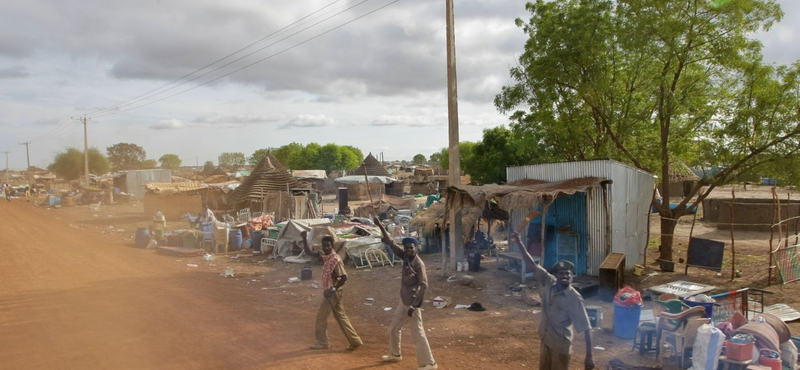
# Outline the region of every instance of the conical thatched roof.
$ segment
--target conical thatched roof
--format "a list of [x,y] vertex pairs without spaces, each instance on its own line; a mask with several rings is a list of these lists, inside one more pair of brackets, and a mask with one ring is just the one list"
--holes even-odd
[[294,188],[303,187],[304,184],[296,180],[282,164],[277,159],[272,153],[268,153],[258,164],[252,172],[250,176],[246,177],[240,186],[239,186],[231,193],[230,198],[232,204],[239,204],[251,202],[260,202],[263,194],[271,192],[283,191],[287,191],[287,184],[289,189]]
[[688,181],[699,181],[700,179],[684,162],[678,161],[672,161],[669,165],[669,178],[668,180],[670,183]]
[[367,175],[372,176],[383,176],[390,177],[391,175],[373,155],[369,153],[360,166],[355,170],[351,173],[355,176],[358,175],[364,175],[364,168],[366,168]]

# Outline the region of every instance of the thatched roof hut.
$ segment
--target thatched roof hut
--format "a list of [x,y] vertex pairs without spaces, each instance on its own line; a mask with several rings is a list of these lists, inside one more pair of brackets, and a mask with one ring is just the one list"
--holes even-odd
[[370,153],[369,153],[360,166],[356,170],[352,171],[352,175],[364,175],[364,169],[366,168],[367,175],[374,176],[382,176],[391,177],[391,175],[375,157]]
[[263,197],[269,193],[286,192],[291,189],[298,188],[306,188],[307,184],[300,182],[294,178],[272,153],[268,153],[259,163],[249,176],[230,194],[231,203],[236,205],[240,208],[250,207],[256,203],[260,209],[261,208]]
[[[447,208],[445,203],[435,203],[419,214],[410,222],[410,227],[415,228],[421,228],[424,234],[432,235],[439,226],[447,223]],[[491,202],[487,202],[483,205],[467,204],[461,208],[462,216],[462,225],[474,225],[481,217],[494,220],[504,221],[509,219],[509,213],[499,208],[498,204]],[[470,228],[465,226],[462,230],[465,237],[469,237]]]

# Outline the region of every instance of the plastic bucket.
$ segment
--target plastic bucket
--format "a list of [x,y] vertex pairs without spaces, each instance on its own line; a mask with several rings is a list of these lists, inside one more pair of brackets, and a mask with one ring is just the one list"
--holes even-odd
[[759,363],[760,365],[769,367],[773,370],[782,370],[782,362],[780,358],[771,358],[767,357],[768,355],[764,353],[767,352],[774,353],[774,351],[768,350],[762,350],[759,357]]
[[615,303],[614,306],[614,335],[623,339],[634,339],[639,323],[642,307],[641,305],[629,306],[621,306]]
[[644,270],[644,266],[639,264],[635,264],[633,274],[637,276],[641,276],[641,275]]
[[137,230],[135,236],[135,246],[138,248],[145,248],[147,245],[150,239],[150,233],[148,229],[146,228],[137,228]]
[[237,229],[233,229],[229,231],[229,249],[232,251],[237,251],[241,249],[243,239],[242,236],[241,230]]
[[697,302],[685,299],[684,298],[684,303],[689,306],[692,307],[699,306],[704,307],[706,315],[706,318],[713,318],[713,310],[715,302]]
[[254,251],[261,251],[261,241],[264,237],[264,232],[260,230],[255,230],[250,233],[251,244]]

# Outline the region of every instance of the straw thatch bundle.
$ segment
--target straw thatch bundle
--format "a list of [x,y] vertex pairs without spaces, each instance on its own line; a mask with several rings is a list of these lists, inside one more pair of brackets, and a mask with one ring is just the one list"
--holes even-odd
[[353,175],[364,175],[364,169],[366,168],[367,175],[372,176],[382,176],[391,177],[391,175],[373,155],[369,153],[362,163],[357,169],[352,172]]
[[272,153],[268,153],[259,163],[249,176],[230,194],[231,203],[242,206],[249,206],[250,203],[261,203],[262,198],[266,193],[277,192],[285,192],[289,189],[295,188],[306,187],[307,184],[300,182],[293,177],[285,167],[277,160]]
[[495,200],[500,208],[506,211],[510,211],[514,208],[530,207],[535,208],[541,204],[544,197],[554,199],[561,194],[571,195],[580,192],[588,192],[595,188],[599,188],[606,179],[594,177],[585,177],[553,182],[540,182],[530,185],[519,186],[490,184],[481,186],[461,185],[448,187],[445,191],[444,197],[450,201],[449,206],[464,207],[484,204],[488,201]]

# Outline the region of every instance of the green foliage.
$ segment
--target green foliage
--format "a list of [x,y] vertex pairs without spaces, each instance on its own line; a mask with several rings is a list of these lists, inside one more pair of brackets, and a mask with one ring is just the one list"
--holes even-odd
[[426,161],[426,157],[422,154],[417,154],[412,159],[415,164],[420,165],[424,164]]
[[[264,149],[259,149],[254,152],[251,156],[247,158],[247,164],[251,166],[256,166],[267,154],[270,150],[271,149],[266,148]],[[283,163],[282,160],[281,163]]]
[[147,159],[143,161],[142,161],[140,165],[141,170],[142,169],[154,169],[158,167],[158,161],[154,159]]
[[[792,158],[800,148],[800,133],[797,85],[800,62],[789,67],[766,65],[762,62],[761,44],[750,37],[759,30],[768,28],[784,14],[773,0],[692,1],[678,0],[575,0],[553,1],[536,0],[525,5],[531,16],[529,20],[516,19],[516,23],[528,36],[524,52],[510,72],[514,85],[504,87],[494,102],[501,112],[510,114],[512,129],[540,139],[545,156],[560,160],[612,158],[667,178],[670,162],[680,160],[690,165],[717,166],[724,168],[707,181],[707,193],[697,194],[699,187],[681,201],[685,204],[700,201],[716,186],[752,176],[777,162]],[[673,222],[662,223],[662,259],[671,260]],[[660,215],[676,220],[687,213],[685,208],[660,206]]]
[[176,169],[181,166],[182,162],[178,155],[172,154],[166,154],[162,156],[158,160],[161,164],[161,168],[170,169]]
[[429,161],[435,163],[441,163],[442,154],[441,150],[440,152],[432,153],[429,158]]
[[321,147],[318,143],[310,143],[299,150],[293,151],[290,156],[288,162],[287,167],[291,169],[303,170],[314,169],[319,169],[321,166],[319,154]]
[[[58,176],[67,180],[74,180],[80,178],[84,172],[84,152],[74,148],[68,148],[67,150],[56,155],[53,162],[47,168]],[[101,175],[109,173],[110,165],[107,159],[101,154],[97,148],[90,148],[88,158],[89,169],[90,173],[97,175]]]
[[[462,171],[464,171],[463,163],[469,159],[476,144],[475,142],[459,142],[459,154],[461,166]],[[440,153],[441,162],[440,163],[442,169],[447,170],[449,169],[449,148],[443,148]]]
[[245,155],[239,152],[226,152],[219,155],[218,160],[219,167],[220,167],[229,172],[233,171],[239,168],[244,166],[246,162]]
[[316,143],[310,143],[305,146],[295,143],[293,143],[279,148],[273,152],[277,156],[278,151],[283,155],[289,155],[285,161],[278,158],[287,168],[297,170],[322,169],[327,172],[338,171],[349,171],[358,167],[363,160],[363,155],[360,149],[350,146],[342,146],[332,143],[321,146]]
[[278,148],[273,151],[273,155],[279,160],[281,164],[285,166],[289,166],[289,162],[291,155],[295,152],[302,150],[304,147],[303,145],[295,142],[291,143]]
[[465,158],[462,167],[463,171],[471,176],[472,182],[476,184],[506,183],[506,167],[524,165],[542,161],[543,155],[538,141],[523,133],[514,132],[502,126],[484,130],[482,141],[474,145],[469,156]]
[[131,170],[140,168],[141,162],[146,159],[146,153],[144,149],[136,144],[128,143],[119,143],[106,148],[109,160],[114,171],[127,170]]

